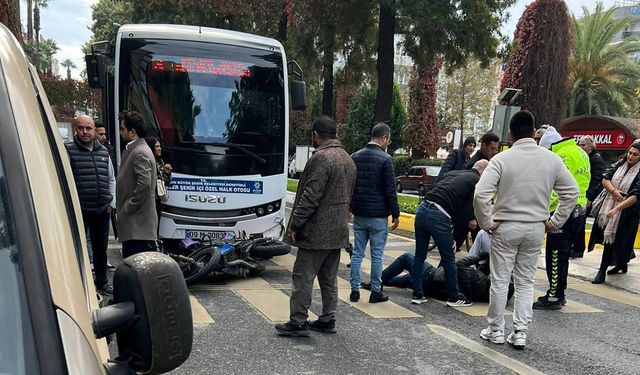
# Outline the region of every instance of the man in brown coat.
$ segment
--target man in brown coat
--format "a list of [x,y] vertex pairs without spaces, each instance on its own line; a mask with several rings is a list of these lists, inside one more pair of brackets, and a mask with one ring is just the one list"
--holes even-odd
[[157,217],[155,204],[156,166],[154,157],[144,138],[146,132],[141,115],[136,112],[124,111],[120,117],[120,134],[123,141],[127,142],[126,149],[123,153],[119,172],[117,177],[116,188],[119,239],[122,243],[122,253],[125,258],[141,252],[156,250],[157,230]]
[[[356,169],[355,164],[336,138],[336,125],[328,116],[321,116],[312,123],[313,141],[316,150],[307,163],[300,180],[286,236],[288,242],[298,247],[292,278],[292,295],[290,301],[290,321],[275,327],[279,334],[291,336],[309,336],[309,328],[319,331],[335,333],[335,313],[337,306],[337,273],[340,257],[340,250],[349,244],[348,214],[356,177]],[[322,313],[317,321],[307,322],[309,307],[311,303],[313,282],[317,276],[322,296]]]

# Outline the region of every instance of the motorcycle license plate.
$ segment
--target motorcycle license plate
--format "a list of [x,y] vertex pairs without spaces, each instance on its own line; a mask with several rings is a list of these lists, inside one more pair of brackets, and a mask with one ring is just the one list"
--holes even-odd
[[218,231],[212,231],[190,230],[186,230],[186,237],[196,240],[210,239],[213,240],[224,240],[234,234],[230,232]]

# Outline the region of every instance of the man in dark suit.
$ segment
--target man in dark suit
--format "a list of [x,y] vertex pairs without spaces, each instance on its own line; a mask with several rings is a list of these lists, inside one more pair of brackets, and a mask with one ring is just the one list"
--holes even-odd
[[119,239],[122,243],[122,253],[125,258],[143,251],[156,251],[157,229],[157,217],[155,204],[156,166],[154,157],[144,138],[146,131],[141,114],[134,112],[124,111],[120,117],[120,134],[122,139],[126,144],[117,178],[116,189]]

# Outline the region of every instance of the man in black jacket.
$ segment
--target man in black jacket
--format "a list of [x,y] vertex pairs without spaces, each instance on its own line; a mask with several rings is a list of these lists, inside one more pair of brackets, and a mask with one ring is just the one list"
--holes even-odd
[[480,148],[466,163],[464,167],[466,169],[470,169],[474,166],[477,161],[482,160],[489,160],[499,152],[499,144],[500,138],[494,133],[490,131],[483,135],[480,139]]
[[[415,229],[416,247],[412,273],[416,275],[422,274],[427,254],[429,240],[432,235],[439,251],[447,285],[448,300],[447,304],[452,307],[471,306],[472,302],[464,294],[459,292],[457,281],[457,273],[455,263],[455,246],[452,233],[452,224],[462,218],[473,218],[473,197],[476,184],[488,164],[487,160],[481,160],[476,163],[471,170],[452,171],[445,175],[427,194],[424,201],[418,206],[415,219]],[[412,304],[420,304],[426,301],[420,280],[416,278],[413,282],[413,295]]]
[[573,241],[573,247],[569,258],[582,258],[585,248],[585,232],[586,220],[590,213],[591,209],[591,204],[600,193],[603,188],[602,184],[603,174],[606,168],[606,164],[601,155],[596,150],[596,145],[592,136],[587,135],[580,138],[578,145],[588,154],[591,168],[591,179],[586,193],[587,201],[587,213],[583,216],[576,233],[577,238]]
[[453,170],[462,170],[464,167],[466,162],[468,161],[476,146],[476,141],[474,137],[470,136],[465,139],[462,149],[456,149],[451,151],[442,166],[437,179],[439,179],[447,173]]
[[65,143],[69,156],[82,211],[84,225],[89,234],[92,248],[95,277],[95,285],[97,290],[110,294],[113,290],[108,284],[106,269],[107,269],[107,251],[110,214],[115,204],[113,192],[114,178],[108,150],[95,139],[95,126],[91,117],[84,115],[80,115],[72,121],[77,134],[72,140]]
[[351,259],[351,292],[350,299],[353,303],[359,300],[360,274],[360,269],[367,242],[370,244],[372,262],[371,271],[372,292],[369,299],[369,303],[374,303],[388,301],[388,296],[381,291],[381,276],[383,265],[383,253],[388,234],[388,217],[392,216],[392,230],[398,227],[399,219],[399,209],[395,187],[395,181],[392,158],[387,154],[386,150],[390,143],[390,127],[383,123],[378,123],[373,128],[371,134],[371,141],[362,149],[352,155],[357,171],[355,188],[351,203],[351,212],[354,216],[353,227],[355,243]]

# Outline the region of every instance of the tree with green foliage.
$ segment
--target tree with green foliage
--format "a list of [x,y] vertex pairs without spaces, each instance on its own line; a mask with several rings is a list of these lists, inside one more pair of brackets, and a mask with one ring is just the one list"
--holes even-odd
[[[352,153],[365,146],[370,140],[371,129],[375,124],[372,120],[375,106],[376,88],[374,87],[365,86],[360,91],[353,99],[350,104],[346,120],[343,124],[339,124],[339,136],[341,141],[347,152]],[[403,145],[402,136],[402,130],[406,122],[407,113],[402,100],[400,90],[398,86],[394,85],[391,113],[391,120],[388,122],[391,129],[391,135],[392,143],[389,147],[388,153],[392,153]]]
[[571,50],[571,21],[565,0],[536,0],[528,6],[517,24],[510,58],[501,83],[501,90],[508,88],[522,89],[522,93],[515,103],[534,114],[536,127],[546,124],[558,125],[566,115],[570,48]]
[[51,77],[52,73],[53,57],[59,49],[56,43],[53,39],[45,39],[38,42],[32,41],[33,42],[26,41],[23,46],[25,53],[31,62],[36,68],[40,74]]
[[593,115],[625,116],[637,108],[639,103],[637,92],[640,82],[640,66],[632,61],[631,56],[635,53],[640,51],[640,41],[635,37],[627,37],[614,44],[611,43],[614,37],[629,27],[630,17],[614,20],[615,8],[604,11],[602,4],[598,3],[593,13],[583,6],[583,16],[579,19],[573,16],[573,24],[575,36],[572,56],[569,63],[569,95],[568,116]]
[[505,11],[515,0],[495,1],[426,1],[398,0],[400,17],[399,28],[405,37],[404,47],[416,65],[410,86],[409,113],[407,127],[404,133],[405,144],[409,144],[415,153],[414,157],[425,155],[435,156],[436,147],[439,141],[439,126],[435,107],[436,103],[436,84],[439,71],[443,64],[442,58],[446,63],[449,70],[464,66],[472,56],[480,62],[482,67],[486,67],[497,55],[501,37],[500,28],[506,17]]
[[473,134],[473,124],[479,123],[485,127],[490,123],[494,102],[498,88],[498,76],[500,68],[500,60],[493,60],[487,68],[483,68],[479,60],[473,59],[466,66],[452,71],[447,74],[442,73],[437,85],[437,110],[441,127],[449,129],[462,129],[464,134]]
[[67,58],[60,63],[60,65],[66,69],[67,75],[67,79],[70,80],[71,78],[71,69],[73,69],[77,68],[76,64],[71,60]]
[[84,53],[89,53],[91,43],[104,40],[115,42],[117,27],[113,24],[124,24],[134,22],[132,6],[126,1],[100,0],[91,6],[93,22],[91,26],[91,30],[93,34],[91,38],[83,47]]

